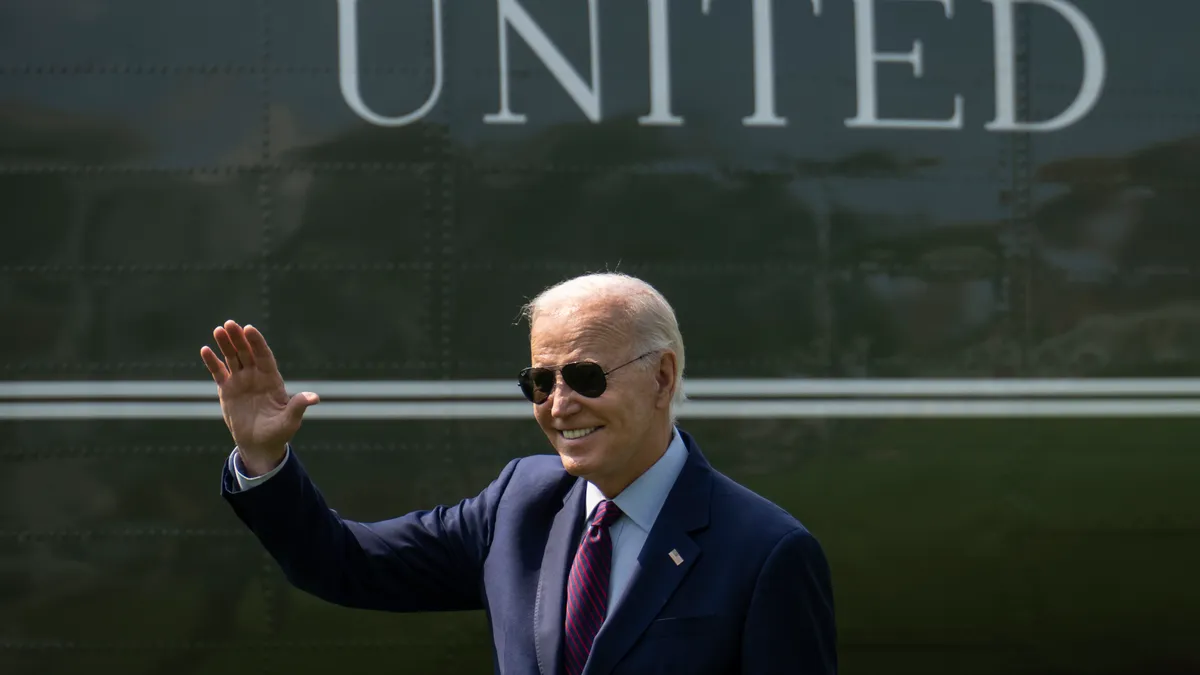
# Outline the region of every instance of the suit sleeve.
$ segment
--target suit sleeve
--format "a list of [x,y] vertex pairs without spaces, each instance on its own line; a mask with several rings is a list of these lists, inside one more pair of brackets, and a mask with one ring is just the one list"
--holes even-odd
[[488,487],[476,496],[453,505],[418,511],[380,522],[359,522],[342,518],[329,508],[294,451],[271,479],[246,490],[240,490],[227,461],[223,470],[221,493],[241,521],[253,532],[292,585],[324,600],[347,607],[405,612],[482,609],[482,566],[492,539],[496,509],[519,460],[512,460]]
[[745,624],[742,643],[742,672],[748,675],[784,674],[793,675],[833,675],[837,672],[836,629],[830,570],[822,548],[814,536],[805,529],[797,529],[784,536],[768,557],[758,579]]

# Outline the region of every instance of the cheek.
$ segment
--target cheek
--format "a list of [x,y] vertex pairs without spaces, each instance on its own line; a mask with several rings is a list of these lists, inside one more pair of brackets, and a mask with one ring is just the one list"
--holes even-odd
[[606,407],[601,413],[610,423],[619,426],[622,430],[629,431],[639,429],[652,412],[651,408],[652,402],[632,398],[628,398],[620,401],[615,401]]

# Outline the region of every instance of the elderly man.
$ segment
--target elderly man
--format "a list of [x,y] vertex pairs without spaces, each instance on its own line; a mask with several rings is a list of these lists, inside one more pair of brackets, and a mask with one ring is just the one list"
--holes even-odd
[[694,439],[675,425],[674,408],[680,397],[685,352],[672,307],[651,285],[623,274],[598,274],[576,278],[552,287],[527,305],[532,363],[517,380],[556,454],[513,459],[481,494],[458,503],[372,523],[348,521],[327,506],[291,444],[306,407],[320,402],[315,392],[288,394],[268,345],[258,330],[229,321],[213,331],[224,362],[207,346],[200,353],[217,384],[223,414],[236,446],[222,470],[222,494],[298,588],[339,605],[404,612],[483,609],[488,612],[497,672],[514,675],[770,673],[821,675],[836,673],[836,639],[830,573],[821,547],[800,521],[711,468]]

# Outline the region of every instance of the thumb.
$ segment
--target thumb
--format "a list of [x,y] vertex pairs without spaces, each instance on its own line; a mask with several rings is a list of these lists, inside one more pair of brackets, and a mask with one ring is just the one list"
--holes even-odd
[[285,409],[288,416],[298,421],[302,416],[307,408],[320,402],[319,396],[315,393],[311,392],[300,392],[292,397],[287,404]]

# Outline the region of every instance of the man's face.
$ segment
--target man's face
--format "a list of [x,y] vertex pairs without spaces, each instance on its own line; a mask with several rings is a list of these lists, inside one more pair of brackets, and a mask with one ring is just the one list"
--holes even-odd
[[[574,391],[557,375],[556,385],[548,400],[534,407],[535,418],[562,460],[565,469],[572,475],[585,477],[605,489],[606,483],[621,489],[650,465],[665,448],[665,440],[660,440],[668,413],[669,396],[664,393],[662,382],[670,383],[673,372],[666,376],[658,365],[663,359],[656,353],[609,374],[607,388],[600,397],[587,398]],[[598,302],[567,312],[539,317],[531,327],[531,360],[534,367],[555,367],[578,361],[592,361],[607,371],[638,357],[628,326],[617,320],[611,304]],[[673,357],[667,356],[667,372],[673,367]]]

